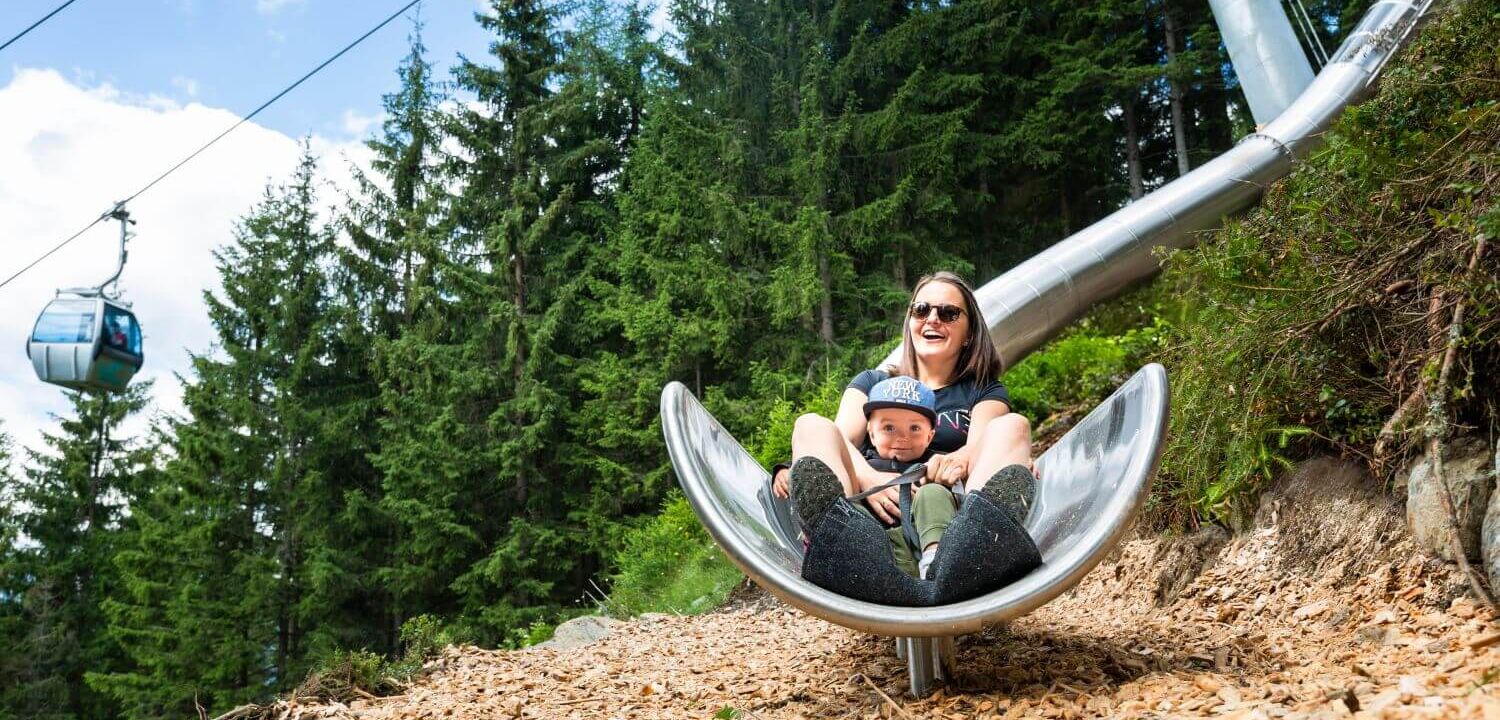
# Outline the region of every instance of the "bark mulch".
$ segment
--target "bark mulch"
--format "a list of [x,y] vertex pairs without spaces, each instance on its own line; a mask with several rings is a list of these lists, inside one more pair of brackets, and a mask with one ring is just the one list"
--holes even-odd
[[1010,626],[959,639],[957,676],[925,699],[906,698],[905,666],[894,657],[892,641],[847,630],[770,601],[741,600],[725,611],[693,617],[650,615],[619,626],[610,638],[571,650],[490,651],[471,647],[448,649],[403,695],[351,702],[285,701],[270,709],[272,718],[877,718],[998,718],[1191,717],[1256,718],[1500,718],[1500,626],[1489,612],[1461,594],[1451,567],[1423,557],[1402,537],[1372,553],[1369,542],[1323,540],[1316,562],[1287,560],[1310,544],[1273,525],[1216,545],[1200,573],[1164,594],[1165,577],[1181,570],[1163,539],[1131,540],[1069,593]]

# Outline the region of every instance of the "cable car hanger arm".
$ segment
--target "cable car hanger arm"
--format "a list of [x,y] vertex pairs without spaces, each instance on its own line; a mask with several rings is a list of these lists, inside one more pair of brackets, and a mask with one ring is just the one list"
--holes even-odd
[[130,219],[130,214],[125,206],[126,201],[119,201],[108,211],[100,216],[95,223],[108,219],[117,220],[120,224],[120,247],[117,266],[112,275],[97,286],[59,289],[58,294],[72,294],[87,297],[101,296],[108,297],[104,289],[116,283],[122,273],[128,257],[127,242],[134,235],[129,230],[129,226],[137,223]]

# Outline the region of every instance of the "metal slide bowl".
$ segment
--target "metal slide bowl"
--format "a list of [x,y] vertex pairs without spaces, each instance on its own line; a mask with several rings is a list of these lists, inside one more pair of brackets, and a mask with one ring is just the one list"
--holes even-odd
[[662,395],[662,426],[670,456],[688,500],[718,545],[752,580],[788,604],[819,617],[853,629],[889,636],[943,637],[979,631],[983,626],[1016,618],[1048,602],[1080,581],[1120,540],[1146,500],[1158,463],[1168,421],[1168,386],[1163,366],[1151,363],[1140,370],[1037,461],[1042,477],[1038,498],[1026,525],[1043,555],[1043,565],[1018,582],[984,596],[957,604],[920,608],[885,606],[849,599],[801,579],[802,548],[787,502],[771,495],[769,475],[680,383],[669,383]]

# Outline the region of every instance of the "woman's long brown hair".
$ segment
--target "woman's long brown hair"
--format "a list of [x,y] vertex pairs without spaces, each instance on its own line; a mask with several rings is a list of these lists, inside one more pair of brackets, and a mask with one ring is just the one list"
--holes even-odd
[[[957,288],[962,295],[965,312],[969,319],[969,332],[955,365],[955,375],[949,378],[947,384],[951,385],[971,376],[977,385],[982,388],[1000,377],[1003,371],[1002,360],[995,346],[972,289],[960,276],[952,272],[940,271],[920,277],[913,290],[911,302],[926,284],[933,282],[944,282]],[[899,365],[892,374],[917,377],[916,358],[910,323],[907,315],[903,315],[902,357]]]

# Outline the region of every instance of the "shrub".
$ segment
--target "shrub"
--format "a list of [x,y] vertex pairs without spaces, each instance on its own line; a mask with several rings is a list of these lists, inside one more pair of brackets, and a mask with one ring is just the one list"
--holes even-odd
[[1013,410],[1025,416],[1039,426],[1052,414],[1065,409],[1080,407],[1091,407],[1104,399],[1135,372],[1154,348],[1165,324],[1158,318],[1154,324],[1115,335],[1096,334],[1086,327],[1064,335],[1026,358],[1006,372],[1004,379],[1012,401]]
[[838,377],[830,374],[807,396],[797,403],[783,398],[774,402],[763,424],[748,446],[751,453],[763,467],[769,468],[774,464],[790,460],[792,455],[791,444],[792,431],[796,420],[801,414],[814,413],[831,419],[837,414],[838,406],[850,377]]
[[1500,117],[1492,79],[1500,72],[1492,41],[1500,31],[1500,18],[1485,3],[1461,3],[1428,28],[1390,68],[1378,97],[1345,113],[1328,135],[1326,145],[1268,191],[1261,207],[1224,228],[1199,247],[1170,255],[1166,282],[1193,305],[1170,336],[1164,359],[1171,373],[1173,398],[1171,438],[1163,464],[1163,498],[1179,521],[1231,518],[1248,510],[1253,495],[1287,462],[1315,445],[1365,458],[1376,472],[1385,472],[1422,439],[1420,410],[1395,427],[1391,452],[1377,453],[1375,442],[1384,424],[1418,388],[1428,386],[1448,342],[1444,332],[1459,302],[1468,310],[1458,343],[1458,369],[1451,396],[1443,398],[1461,423],[1482,424],[1497,402],[1494,384],[1500,321],[1495,301],[1500,254],[1490,252],[1473,272],[1467,268],[1479,242],[1500,235],[1494,178],[1500,174]]
[[365,650],[338,650],[318,664],[296,690],[295,696],[305,698],[315,697],[335,701],[346,701],[356,696],[356,690],[379,695],[394,688],[385,679],[384,660],[379,654]]
[[627,533],[623,549],[615,558],[618,570],[611,578],[611,592],[605,605],[610,615],[628,617],[647,612],[699,613],[716,608],[743,577],[717,548],[699,522],[686,499],[680,492],[674,490],[663,505],[661,513]]

